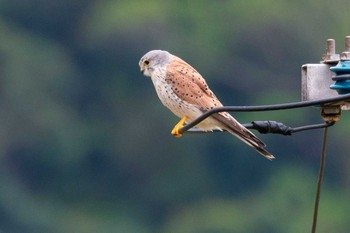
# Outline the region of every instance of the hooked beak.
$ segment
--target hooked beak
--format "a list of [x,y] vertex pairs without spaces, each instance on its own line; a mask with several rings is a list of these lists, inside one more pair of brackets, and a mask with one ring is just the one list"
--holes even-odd
[[141,63],[140,66],[140,72],[143,74],[145,70],[145,65]]
[[148,65],[143,63],[141,64],[140,65],[140,72],[145,76],[150,77],[151,75],[149,73],[150,67],[148,67]]

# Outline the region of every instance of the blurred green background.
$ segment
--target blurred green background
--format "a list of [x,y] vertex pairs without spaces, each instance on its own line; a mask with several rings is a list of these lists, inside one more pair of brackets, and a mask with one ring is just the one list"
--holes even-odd
[[[175,233],[282,232],[309,232],[311,228],[314,198],[322,139],[322,130],[307,131],[290,136],[256,134],[269,145],[267,149],[278,158],[271,163],[243,143],[226,133],[193,135],[185,134],[180,140],[171,136],[170,131],[178,119],[160,103],[150,80],[139,73],[138,60],[150,49],[165,49],[191,63],[205,77],[211,88],[225,105],[255,105],[300,101],[300,66],[306,63],[318,63],[324,53],[328,37],[336,39],[338,53],[343,50],[344,37],[350,34],[348,9],[350,4],[349,0],[319,1],[244,1],[165,1],[157,0],[141,1],[119,0],[0,0],[0,232],[29,232],[75,233],[110,232],[144,233],[165,232]],[[349,232],[350,197],[350,149],[348,142],[350,129],[348,112],[344,112],[341,121],[330,129],[327,164],[320,209],[318,232]],[[292,126],[321,122],[318,107],[298,110],[234,114],[242,124],[255,120],[277,120]]]

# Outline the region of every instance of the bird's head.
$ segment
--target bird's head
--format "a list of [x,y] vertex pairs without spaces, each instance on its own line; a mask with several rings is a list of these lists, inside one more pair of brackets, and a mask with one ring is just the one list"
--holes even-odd
[[163,50],[152,50],[147,53],[141,58],[139,62],[140,70],[145,76],[151,77],[154,70],[159,67],[162,67],[169,63],[171,56],[172,55],[168,52]]

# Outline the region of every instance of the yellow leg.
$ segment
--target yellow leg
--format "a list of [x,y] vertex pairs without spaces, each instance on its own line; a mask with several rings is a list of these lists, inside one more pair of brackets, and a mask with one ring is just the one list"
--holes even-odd
[[184,124],[187,119],[187,118],[185,115],[175,126],[171,132],[171,134],[178,138],[182,136],[182,135],[179,131],[179,130]]

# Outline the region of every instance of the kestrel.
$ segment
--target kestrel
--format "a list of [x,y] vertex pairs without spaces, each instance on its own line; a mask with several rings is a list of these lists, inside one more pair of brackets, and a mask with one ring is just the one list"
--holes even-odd
[[[175,126],[170,133],[177,137],[181,137],[179,130],[184,124],[192,121],[210,109],[223,106],[212,91],[209,88],[203,77],[190,65],[178,57],[162,50],[152,50],[144,55],[139,62],[140,69],[143,74],[151,78],[158,96],[162,103],[181,119]],[[196,126],[198,128],[205,131],[211,131],[215,129],[227,131],[252,147],[263,156],[270,160],[274,159],[274,156],[264,149],[266,145],[250,131],[243,126],[227,112],[222,112],[218,113],[214,113]]]

